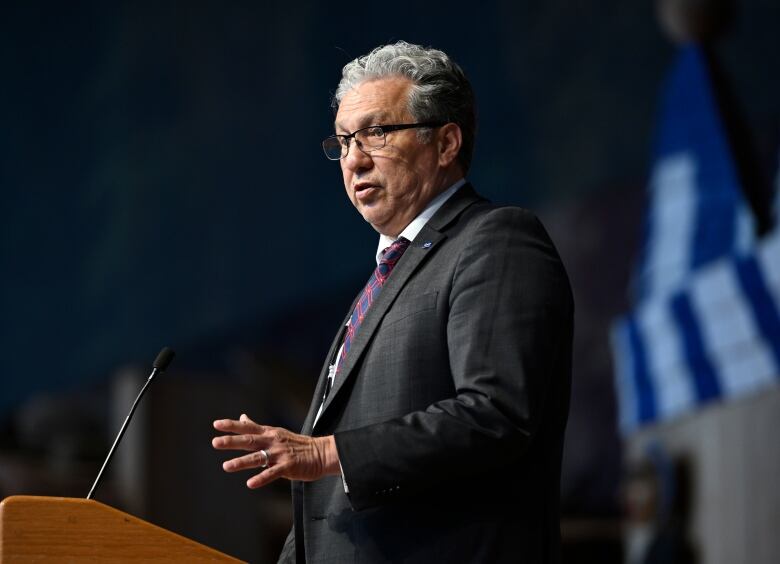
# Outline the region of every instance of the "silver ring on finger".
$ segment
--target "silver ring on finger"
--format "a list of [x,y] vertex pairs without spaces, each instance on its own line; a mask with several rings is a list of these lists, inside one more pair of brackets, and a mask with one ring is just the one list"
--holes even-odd
[[265,449],[260,449],[259,452],[261,456],[262,460],[262,461],[259,467],[264,469],[268,467],[270,462],[270,458],[268,453]]

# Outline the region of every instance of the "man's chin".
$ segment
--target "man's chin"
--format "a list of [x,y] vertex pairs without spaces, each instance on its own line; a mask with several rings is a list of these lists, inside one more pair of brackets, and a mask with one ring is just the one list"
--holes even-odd
[[402,230],[386,224],[380,225],[369,221],[373,229],[378,233],[394,239],[398,237],[398,236]]
[[387,226],[386,222],[382,222],[379,218],[370,216],[372,214],[362,214],[364,220],[371,225],[374,230],[381,234],[390,235],[386,232],[387,230]]
[[376,206],[361,204],[359,204],[357,208],[364,220],[373,225],[382,225],[386,220],[386,218],[382,217],[382,214],[378,213],[380,210],[376,209]]
[[363,215],[363,219],[368,223],[377,231],[381,233],[382,231],[383,223],[378,222],[376,219],[366,215]]

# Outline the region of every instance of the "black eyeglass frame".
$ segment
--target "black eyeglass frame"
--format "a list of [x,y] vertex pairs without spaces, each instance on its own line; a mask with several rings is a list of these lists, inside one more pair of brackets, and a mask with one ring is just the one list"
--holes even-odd
[[[334,161],[343,160],[348,155],[351,144],[350,140],[355,138],[355,143],[359,150],[367,154],[385,147],[387,142],[387,134],[396,131],[417,128],[421,128],[428,127],[432,128],[444,126],[448,122],[420,122],[409,124],[393,124],[387,125],[377,124],[358,129],[350,134],[344,135],[337,134],[329,136],[322,141],[322,147],[327,159]],[[381,128],[384,142],[381,146],[364,149],[355,136],[362,132],[374,128]],[[337,139],[342,150],[343,154],[337,158],[333,158],[329,155],[325,145],[330,139]],[[343,150],[346,145],[346,151]]]

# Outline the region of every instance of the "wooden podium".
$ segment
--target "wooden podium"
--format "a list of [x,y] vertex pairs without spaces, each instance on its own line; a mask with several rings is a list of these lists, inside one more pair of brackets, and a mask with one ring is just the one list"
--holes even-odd
[[191,540],[93,500],[70,498],[26,496],[11,496],[0,502],[0,564],[36,562],[80,563],[85,562],[241,562],[236,559]]

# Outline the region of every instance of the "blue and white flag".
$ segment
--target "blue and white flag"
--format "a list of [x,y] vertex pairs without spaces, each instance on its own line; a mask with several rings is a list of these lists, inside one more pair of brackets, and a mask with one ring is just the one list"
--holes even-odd
[[757,242],[752,214],[744,197],[709,80],[705,58],[697,46],[683,46],[669,76],[663,96],[653,167],[649,186],[650,198],[643,246],[635,282],[635,302],[633,311],[615,322],[611,333],[622,431],[628,433],[643,424],[675,417],[712,401],[739,396],[779,383],[780,373],[780,234],[777,230]]

